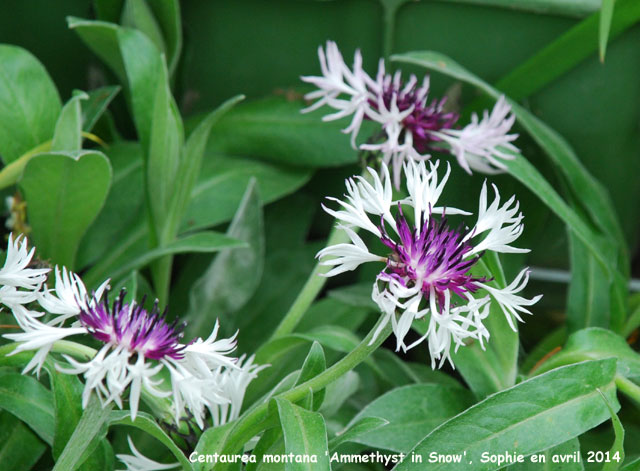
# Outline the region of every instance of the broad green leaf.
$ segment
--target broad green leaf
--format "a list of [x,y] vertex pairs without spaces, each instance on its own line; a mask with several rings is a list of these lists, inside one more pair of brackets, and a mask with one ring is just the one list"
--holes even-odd
[[398,355],[386,349],[378,349],[373,356],[375,363],[382,373],[379,378],[394,387],[407,384],[420,383],[433,383],[454,388],[462,388],[461,384],[451,376],[439,370],[434,370],[425,363],[410,362],[402,360]]
[[9,164],[25,153],[46,141],[51,139],[61,108],[61,102],[56,88],[47,72],[39,61],[27,51],[19,47],[8,45],[0,45],[0,115],[0,156],[5,164]]
[[111,183],[111,167],[108,160],[102,153],[94,151],[86,151],[75,153],[48,153],[35,156],[26,165],[20,184],[28,204],[27,210],[30,224],[33,230],[33,238],[41,257],[50,259],[55,263],[66,266],[70,269],[74,268],[76,252],[81,238],[102,207]]
[[625,434],[625,431],[622,424],[610,402],[605,395],[601,393],[603,401],[604,401],[610,414],[613,426],[615,437],[614,442],[609,452],[611,457],[611,461],[605,462],[602,471],[615,471],[619,469],[621,463],[624,462],[625,456],[625,452],[623,447]]
[[284,466],[286,471],[296,471],[300,470],[317,471],[330,470],[328,451],[327,436],[324,420],[321,414],[303,409],[282,398],[275,398],[284,436],[286,454],[292,453],[302,459],[306,458],[315,459],[313,463],[288,463]]
[[125,0],[124,6],[122,11],[121,24],[124,26],[139,30],[147,36],[154,44],[159,51],[165,53],[166,51],[164,40],[158,24],[145,0]]
[[179,2],[176,0],[149,1],[148,5],[153,12],[164,37],[165,49],[170,73],[173,74],[179,60],[182,47],[182,30],[180,8]]
[[73,471],[79,467],[99,444],[101,439],[106,436],[108,425],[108,421],[111,410],[111,406],[102,407],[95,395],[89,402],[81,417],[81,418],[62,452],[59,457],[52,471]]
[[92,90],[87,92],[88,98],[81,102],[82,114],[82,130],[85,132],[90,132],[98,120],[104,113],[111,102],[120,91],[121,87],[113,85],[114,86],[107,86]]
[[594,327],[581,330],[570,335],[564,348],[542,364],[533,374],[539,374],[561,366],[586,360],[594,360],[615,357],[617,361],[617,367],[618,373],[626,377],[640,377],[640,355],[631,348],[623,338],[609,330]]
[[615,0],[602,0],[602,5],[600,11],[599,31],[598,44],[600,61],[604,62],[609,34],[613,17]]
[[114,280],[133,270],[138,269],[163,256],[184,253],[208,253],[245,246],[243,242],[213,231],[201,231],[196,233],[184,236],[164,246],[151,249],[143,253],[139,256],[130,260],[111,271],[110,275]]
[[[301,101],[291,101],[274,97],[239,105],[221,119],[212,133],[212,137],[208,149],[217,153],[225,153],[235,155],[253,156],[277,163],[306,167],[327,167],[355,163],[357,159],[357,152],[350,147],[349,140],[340,130],[348,125],[341,121],[325,123],[321,121],[321,113],[317,112],[306,114],[299,113],[303,107]],[[370,135],[363,127],[362,135]],[[364,127],[369,125],[365,122]]]
[[110,67],[122,83],[126,83],[127,76],[123,59],[119,48],[117,35],[119,28],[116,24],[103,21],[94,21],[86,20],[74,17],[67,17],[67,23],[69,28],[75,30],[83,42],[101,59]]
[[[318,342],[314,341],[306,357],[295,385],[301,384],[313,378],[324,371],[326,368],[326,361],[324,352],[321,346]],[[313,410],[318,410],[324,401],[325,391],[324,389],[320,391],[316,391],[313,395]]]
[[525,458],[524,462],[515,464],[507,468],[508,471],[582,471],[584,468],[580,454],[580,442],[576,437],[564,443],[536,454]]
[[[432,463],[429,470],[458,470],[469,469],[488,471],[501,468],[496,462],[480,463],[481,453],[491,450],[529,455],[563,443],[598,425],[609,418],[609,412],[598,390],[602,390],[617,410],[619,406],[615,397],[615,360],[589,361],[574,365],[559,368],[521,383],[513,387],[490,396],[442,425],[425,437],[411,452],[427,457],[434,449],[440,454],[460,457],[460,463]],[[424,469],[422,464],[405,461],[393,468],[398,471]],[[473,462],[473,469],[468,465]]]
[[473,395],[467,390],[449,387],[437,384],[416,384],[396,388],[382,395],[366,406],[353,419],[349,426],[366,417],[374,417],[388,421],[387,425],[376,430],[360,435],[352,441],[368,446],[398,452],[408,452],[436,427],[473,404]]
[[0,409],[4,409],[14,415],[29,426],[45,443],[52,445],[54,438],[54,411],[52,393],[33,377],[9,372],[0,372]]
[[258,442],[252,451],[252,454],[256,456],[256,463],[248,463],[246,467],[246,471],[254,471],[260,467],[260,463],[262,463],[265,454],[271,454],[270,449],[279,441],[283,441],[283,434],[280,427],[274,427],[264,431]]
[[[331,337],[349,337],[359,343],[360,339],[353,334],[371,312],[371,307],[355,307],[341,301],[337,298],[325,297],[313,303],[302,318],[295,330],[301,333],[312,332],[318,335],[326,333]],[[335,336],[328,332],[327,326],[336,326],[338,329]]]
[[3,471],[22,471],[32,469],[32,467],[46,451],[47,447],[30,429],[14,416],[5,411],[0,411],[0,461]]
[[[566,176],[567,180],[601,230],[612,237],[619,245],[620,249],[624,251],[625,244],[623,235],[608,194],[599,182],[592,177],[581,163],[569,145],[563,138],[528,111],[509,99],[513,111],[521,125],[525,128]],[[515,160],[506,162],[509,171],[513,176],[530,189],[575,232],[578,237],[591,249],[602,264],[610,270],[618,259],[610,260],[613,255],[611,241],[605,246],[583,221],[571,210],[555,191],[522,156],[517,156]],[[501,93],[446,56],[435,52],[416,52],[394,56],[393,60],[414,64],[438,71],[469,83],[479,88],[492,97],[498,98]]]
[[[136,420],[131,420],[130,411],[112,411],[108,419],[109,425],[121,425],[134,427],[153,437],[163,444],[175,456],[182,467],[183,471],[190,471],[193,469],[191,463],[180,449],[159,425],[153,417],[143,412],[138,413]],[[225,427],[216,427],[220,429]]]
[[194,285],[189,294],[188,327],[187,336],[204,336],[217,317],[228,320],[222,323],[228,330],[235,330],[232,319],[233,315],[245,304],[254,292],[262,275],[264,247],[262,204],[255,180],[252,180],[247,188],[245,195],[227,232],[227,236],[245,242],[245,247],[225,251],[216,257],[203,275]]
[[[53,396],[53,400],[55,415],[55,432],[52,449],[54,460],[58,459],[78,424],[83,414],[82,401],[83,386],[76,376],[64,374],[57,371],[52,363],[46,366],[50,379]],[[91,453],[78,469],[85,471],[91,471],[105,468],[106,456],[104,447],[98,447],[95,452]]]
[[362,417],[351,424],[343,431],[338,434],[334,438],[329,441],[328,446],[331,451],[333,451],[343,443],[355,440],[362,435],[379,429],[389,424],[388,420],[376,417]]
[[319,410],[326,419],[334,415],[347,400],[357,392],[361,384],[359,374],[352,370],[347,373],[336,380],[327,385],[323,402]]

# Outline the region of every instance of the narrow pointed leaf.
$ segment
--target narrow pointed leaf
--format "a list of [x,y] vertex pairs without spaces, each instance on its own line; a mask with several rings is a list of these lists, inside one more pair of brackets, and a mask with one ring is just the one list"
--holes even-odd
[[79,92],[74,95],[65,105],[62,110],[57,122],[51,146],[51,151],[79,151],[82,146],[82,123],[81,100],[85,100],[89,97],[83,92]]

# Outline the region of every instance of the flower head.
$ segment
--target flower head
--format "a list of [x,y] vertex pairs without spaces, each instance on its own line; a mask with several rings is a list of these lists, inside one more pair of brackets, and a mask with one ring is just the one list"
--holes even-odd
[[13,238],[13,234],[10,234],[7,247],[5,263],[0,270],[0,303],[4,304],[10,307],[26,304],[34,301],[37,293],[47,278],[46,274],[50,271],[48,268],[30,268],[35,249],[28,250],[28,243],[26,237]]
[[174,469],[179,467],[180,463],[171,463],[165,464],[157,462],[146,457],[138,451],[130,437],[128,436],[127,438],[130,449],[133,454],[134,455],[120,454],[115,455],[121,462],[125,464],[126,469],[119,471],[160,471]]
[[[523,307],[535,304],[539,296],[529,300],[517,295],[527,284],[526,268],[509,287],[495,287],[488,277],[475,275],[473,270],[486,251],[503,252],[528,252],[511,245],[523,231],[522,217],[514,198],[501,205],[498,190],[494,185],[495,199],[489,205],[485,181],[480,196],[478,218],[471,228],[450,226],[447,216],[471,214],[456,208],[439,208],[437,204],[449,175],[448,170],[442,179],[438,179],[438,163],[426,166],[424,162],[416,163],[410,161],[404,164],[408,197],[384,206],[367,204],[372,186],[356,185],[352,179],[347,182],[350,202],[364,200],[358,205],[341,202],[344,211],[328,211],[336,217],[352,242],[330,246],[318,252],[323,264],[334,267],[326,275],[331,276],[353,269],[366,262],[380,262],[384,264],[374,283],[372,297],[384,315],[379,331],[385,323],[391,322],[397,341],[397,348],[406,350],[427,339],[433,366],[438,358],[441,366],[450,356],[451,345],[456,349],[472,338],[482,343],[490,336],[482,321],[488,316],[490,303],[495,302],[501,307],[511,326],[516,329],[512,319],[522,321],[517,312],[529,312]],[[358,227],[373,233],[387,249],[386,255],[373,254],[351,227]],[[424,319],[427,327],[424,337],[410,345],[405,345],[405,338],[414,321]],[[383,166],[380,189],[388,185],[389,175]]]
[[[429,77],[425,76],[421,84],[413,74],[404,83],[399,71],[393,75],[386,73],[384,61],[380,60],[377,76],[373,80],[363,69],[360,51],[356,51],[352,70],[346,65],[335,43],[328,40],[325,50],[318,48],[322,76],[303,76],[302,80],[312,84],[319,89],[305,95],[305,99],[317,101],[303,111],[308,112],[323,106],[330,107],[338,111],[323,117],[327,121],[353,116],[351,123],[344,131],[351,134],[352,147],[363,150],[380,152],[384,163],[391,166],[396,188],[400,188],[400,178],[403,163],[408,160],[425,160],[431,157],[429,153],[436,150],[454,154],[462,168],[470,174],[474,169],[488,174],[506,170],[502,161],[514,158],[513,153],[518,149],[511,142],[517,138],[517,134],[508,134],[516,118],[510,113],[511,107],[503,97],[498,100],[491,112],[485,111],[481,121],[474,113],[471,123],[463,127],[458,126],[459,114],[445,110],[446,98],[429,98]],[[357,146],[356,139],[364,119],[375,121],[381,125],[384,137],[381,141],[364,143]]]

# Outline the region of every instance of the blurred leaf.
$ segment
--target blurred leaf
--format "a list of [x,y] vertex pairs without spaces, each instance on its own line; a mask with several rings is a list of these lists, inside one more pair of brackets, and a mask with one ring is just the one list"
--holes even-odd
[[108,160],[102,153],[94,151],[84,151],[75,153],[48,153],[35,156],[26,165],[20,184],[28,204],[27,209],[29,222],[33,230],[33,238],[42,258],[49,258],[55,263],[66,266],[70,269],[74,268],[77,249],[81,238],[102,207],[111,183],[111,168]]
[[559,15],[579,18],[598,10],[600,4],[600,0],[444,0],[453,3],[475,5],[479,5],[512,9],[547,15]]
[[[82,417],[82,398],[83,386],[77,377],[58,372],[51,362],[47,367],[53,394],[53,402],[55,413],[55,433],[53,441],[52,452],[54,460],[58,459]],[[78,469],[85,471],[92,471],[98,469],[105,469],[105,451],[104,447],[98,447],[95,452],[90,454]]]
[[543,363],[533,373],[537,375],[560,366],[591,359],[595,360],[615,357],[617,361],[617,367],[618,373],[626,377],[640,377],[640,355],[632,349],[622,337],[609,330],[594,327],[581,330],[570,335],[564,348]]
[[[609,414],[598,389],[604,392],[613,404],[619,407],[615,397],[615,359],[585,362],[556,369],[493,395],[443,424],[428,435],[411,451],[424,456],[436,449],[441,454],[459,455],[462,459],[460,463],[432,464],[430,470],[446,469],[451,470],[468,469],[469,462],[480,463],[480,454],[489,450],[527,455],[558,445],[598,425],[609,418]],[[394,468],[399,471],[423,469],[423,464],[410,463],[407,459]],[[499,469],[501,465],[489,462],[473,466],[478,470],[488,471]]]
[[330,417],[335,414],[346,401],[357,392],[361,383],[358,374],[352,370],[326,386],[324,400],[319,410],[323,415],[326,418]]
[[160,28],[163,34],[165,47],[170,74],[173,74],[178,63],[182,47],[182,30],[180,8],[178,0],[156,0],[149,2],[148,6],[153,12]]
[[[317,341],[313,341],[312,345],[306,357],[297,380],[295,384],[296,386],[309,380],[321,373],[326,369],[326,361],[324,352],[321,345]],[[323,402],[325,394],[325,390],[323,389],[313,394],[313,410],[318,410]]]
[[610,414],[615,436],[614,442],[610,450],[611,461],[606,461],[603,466],[602,471],[615,471],[619,469],[621,463],[624,462],[625,456],[623,445],[624,443],[625,431],[619,418],[611,404],[605,395],[600,391],[602,399],[605,403]]
[[102,407],[97,398],[94,395],[90,400],[81,417],[76,427],[59,457],[52,471],[74,471],[86,460],[99,444],[101,439],[105,437],[107,432],[109,415],[111,410],[111,406]]
[[532,370],[539,362],[553,351],[557,349],[559,350],[565,343],[567,339],[567,331],[566,326],[563,325],[550,333],[539,342],[531,351],[522,364],[521,371],[528,372]]
[[[303,107],[300,101],[289,101],[282,98],[273,97],[239,105],[222,118],[212,133],[209,150],[222,153],[250,156],[288,165],[311,167],[327,167],[354,163],[358,160],[356,151],[350,147],[349,138],[339,131],[347,125],[342,121],[322,123],[319,112],[304,114],[300,112]],[[368,135],[367,128],[370,123],[364,122],[361,135]]]
[[121,25],[139,30],[149,38],[160,52],[166,53],[166,49],[163,37],[158,24],[145,0],[125,0],[124,6],[122,10]]
[[400,358],[394,353],[385,349],[378,349],[374,354],[375,363],[382,372],[381,379],[396,387],[401,385],[417,383],[432,383],[454,388],[462,388],[461,384],[451,376],[439,370],[434,370],[425,364],[405,361]]
[[51,138],[61,109],[61,102],[56,88],[47,72],[39,61],[27,51],[16,46],[0,45],[0,107],[0,155],[4,163],[8,164],[30,150]]
[[213,231],[202,231],[196,233],[184,236],[164,246],[151,249],[119,266],[110,272],[112,277],[116,279],[131,271],[145,266],[149,263],[163,256],[184,253],[209,253],[244,246],[243,242]]
[[107,86],[92,90],[87,93],[89,97],[81,102],[82,114],[82,120],[83,124],[82,129],[85,132],[90,132],[108,107],[111,102],[119,92],[122,87],[114,85],[112,86]]
[[57,122],[51,146],[51,152],[62,151],[80,151],[82,146],[82,118],[80,101],[89,98],[84,92],[77,92],[63,107]]
[[387,420],[376,417],[364,417],[356,420],[343,431],[338,434],[337,436],[330,440],[328,445],[330,450],[333,451],[344,442],[353,441],[362,435],[379,429],[390,423]]
[[0,408],[9,412],[25,423],[47,444],[52,445],[54,438],[54,410],[52,393],[33,377],[10,372],[0,372]]
[[[204,432],[200,437],[194,451],[199,455],[208,454],[221,453],[227,437],[235,425],[232,422],[218,427],[211,427],[204,431]],[[197,471],[203,471],[206,469],[211,468],[206,464],[197,462],[193,464],[193,469]]]
[[[417,444],[429,433],[440,424],[461,412],[473,404],[473,395],[467,390],[456,388],[452,388],[438,384],[417,384],[399,387],[384,394],[363,408],[352,420],[349,427],[365,417],[374,417],[388,421],[387,425],[359,436],[352,440],[370,447],[393,451],[406,453]],[[437,447],[432,449],[440,451]]]
[[189,294],[189,307],[186,319],[188,323],[187,335],[193,337],[206,335],[217,318],[227,319],[222,324],[226,329],[235,330],[231,316],[247,302],[254,292],[261,278],[264,259],[264,246],[262,204],[255,180],[251,180],[247,188],[244,197],[227,231],[227,236],[244,242],[246,247],[225,251],[217,256],[203,275],[194,285]]
[[96,11],[96,17],[103,21],[108,21],[113,23],[117,23],[121,15],[121,11],[123,7],[124,0],[93,0],[93,4]]
[[247,463],[246,468],[247,471],[254,471],[259,468],[261,462],[263,463],[265,454],[271,454],[270,449],[279,441],[283,441],[283,435],[280,427],[274,427],[264,431],[256,445],[252,451],[252,453],[256,458],[256,463]]
[[127,76],[123,59],[120,50],[118,42],[118,33],[119,27],[115,24],[103,21],[92,21],[74,17],[67,17],[67,23],[69,28],[75,30],[83,42],[101,59],[110,67],[121,82],[126,83]]
[[580,442],[576,437],[562,444],[546,450],[540,454],[544,456],[544,462],[533,463],[526,457],[524,462],[515,464],[507,467],[507,471],[545,471],[549,470],[558,471],[582,471],[584,468],[582,461],[576,462],[555,463],[553,460],[554,455],[565,457],[571,455],[576,457],[575,453],[580,453]]
[[275,398],[284,436],[286,454],[292,453],[301,457],[316,457],[317,463],[288,463],[284,466],[286,471],[295,471],[302,470],[315,471],[330,470],[328,453],[327,436],[324,420],[321,414],[303,409],[284,399]]
[[314,330],[317,334],[322,332],[326,326],[337,326],[340,330],[337,334],[341,336],[347,335],[359,342],[359,340],[352,333],[360,326],[372,309],[369,307],[356,307],[344,303],[341,298],[332,296],[332,297],[323,298],[313,303],[307,311],[296,328],[296,332],[308,332]]
[[[130,412],[126,411],[112,411],[108,420],[110,425],[121,425],[134,427],[157,439],[161,443],[175,456],[182,466],[184,471],[192,471],[192,465],[180,449],[167,434],[157,423],[153,417],[143,412],[139,412],[135,420],[131,421]],[[214,430],[213,428],[208,430]]]
[[[515,160],[504,162],[513,176],[530,189],[557,215],[561,218],[590,249],[602,264],[610,271],[609,276],[613,277],[612,272],[618,261],[611,252],[615,249],[625,251],[626,244],[619,223],[607,192],[598,181],[591,176],[564,139],[532,114],[516,103],[509,99],[510,105],[519,122],[531,135],[563,173],[574,191],[600,229],[612,239],[603,242],[567,205],[532,165],[521,156],[516,156]],[[500,92],[446,56],[433,52],[417,52],[394,56],[394,60],[410,63],[440,72],[472,84],[494,98],[501,96]]]
[[2,463],[3,471],[22,471],[32,469],[32,467],[46,451],[47,447],[30,429],[14,416],[9,413],[4,411],[0,411],[0,463]]
[[600,61],[604,62],[606,51],[606,49],[614,11],[615,0],[602,0],[602,5],[600,10],[599,33],[598,44]]

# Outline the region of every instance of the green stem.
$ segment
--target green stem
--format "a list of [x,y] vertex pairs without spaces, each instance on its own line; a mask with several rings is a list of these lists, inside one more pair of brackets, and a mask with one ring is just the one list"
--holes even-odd
[[636,384],[630,380],[620,375],[616,375],[615,380],[616,385],[619,390],[624,394],[634,401],[636,404],[640,406],[640,386]]
[[[326,277],[321,275],[326,274],[332,267],[323,265],[318,262],[313,271],[292,305],[272,335],[271,340],[280,337],[290,334],[295,328],[307,310],[313,302],[326,283]],[[327,247],[336,244],[349,242],[349,238],[346,232],[340,229],[335,225],[330,234],[327,243]]]
[[[288,391],[276,396],[295,402],[305,397],[309,390],[316,392],[322,389],[345,374],[363,361],[383,343],[391,333],[392,329],[390,322],[386,325],[377,337],[372,341],[375,331],[383,320],[382,317],[378,323],[361,342],[356,348],[339,361],[318,375]],[[221,454],[232,454],[254,436],[262,431],[268,423],[267,413],[269,400],[257,407],[246,412],[239,420],[227,439]],[[201,453],[208,453],[204,449]]]

